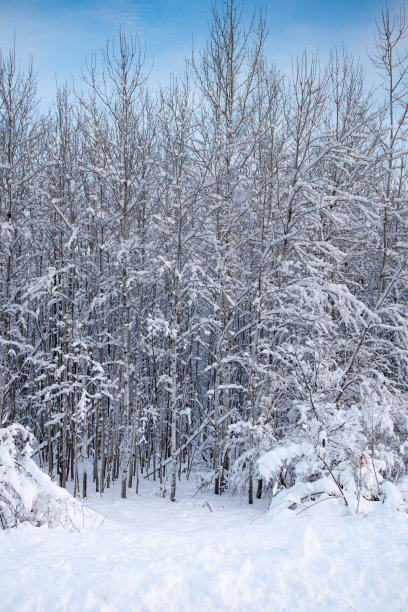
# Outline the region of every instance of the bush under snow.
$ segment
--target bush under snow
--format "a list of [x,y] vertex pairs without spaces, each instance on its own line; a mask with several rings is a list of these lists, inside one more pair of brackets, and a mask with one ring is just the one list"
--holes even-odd
[[[345,406],[341,406],[327,400],[324,393],[316,393],[312,401],[293,401],[291,410],[279,422],[280,426],[276,428],[277,418],[270,403],[264,402],[257,422],[241,421],[230,426],[229,449],[238,457],[233,461],[228,475],[231,488],[245,490],[251,477],[262,479],[265,488],[273,491],[273,507],[277,504],[295,509],[307,506],[323,499],[337,497],[342,505],[359,514],[367,514],[376,502],[396,510],[408,512],[408,416],[406,396],[389,390],[385,384],[379,386],[369,381],[360,385],[359,398]],[[333,384],[331,388],[334,396],[337,387]]]
[[[273,488],[274,497],[271,508],[276,508],[281,505],[294,509],[305,508],[317,501],[322,501],[326,498],[336,497],[355,513],[367,514],[370,510],[371,504],[381,502],[391,509],[408,512],[408,493],[406,483],[408,477],[400,478],[397,485],[384,478],[385,468],[378,459],[373,458],[368,449],[359,455],[356,470],[350,460],[341,460],[331,452],[331,445],[324,432],[321,436],[321,444],[314,445],[304,441],[300,443],[289,442],[263,454],[258,461],[258,469],[260,474]],[[284,474],[291,474],[292,486],[282,487]]]
[[85,507],[74,498],[64,489],[56,485],[36,464],[31,458],[36,446],[36,441],[32,433],[19,424],[14,424],[0,430],[0,524],[3,529],[14,527],[23,522],[27,522],[36,526],[47,525],[51,527],[61,526],[70,530],[92,525],[99,521],[98,515],[93,511]]

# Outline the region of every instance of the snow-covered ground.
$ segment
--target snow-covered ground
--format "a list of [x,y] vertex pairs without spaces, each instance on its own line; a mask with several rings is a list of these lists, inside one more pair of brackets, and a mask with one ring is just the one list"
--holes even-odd
[[172,503],[158,496],[156,485],[143,481],[140,495],[119,500],[119,489],[108,490],[102,498],[95,494],[86,502],[106,518],[101,527],[76,532],[23,525],[0,533],[0,612],[73,611],[203,611],[218,610],[265,611],[334,611],[342,610],[399,612],[408,610],[408,515],[376,504],[376,509],[365,518],[347,515],[336,500],[327,500],[300,514],[291,511],[267,512],[267,500],[260,500],[250,507],[238,497],[216,497],[206,490],[193,497],[195,486],[189,482],[179,489],[178,503]]

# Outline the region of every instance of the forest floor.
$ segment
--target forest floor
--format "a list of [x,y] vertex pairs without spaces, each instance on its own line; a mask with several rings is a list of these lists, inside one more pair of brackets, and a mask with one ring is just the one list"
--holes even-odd
[[25,524],[16,529],[0,532],[0,612],[109,611],[202,612],[215,610],[226,611],[339,611],[344,610],[394,612],[408,611],[408,515],[377,504],[367,517],[349,515],[336,500],[327,500],[304,512],[285,511],[268,511],[268,499],[258,500],[251,507],[241,497],[215,496],[208,490],[197,493],[193,482],[185,483],[178,489],[178,501],[173,503],[159,495],[158,484],[142,481],[139,495],[130,494],[127,500],[119,499],[119,487],[108,489],[103,496],[92,494],[86,503],[105,517],[103,524],[92,529],[70,532],[61,529],[36,528]]

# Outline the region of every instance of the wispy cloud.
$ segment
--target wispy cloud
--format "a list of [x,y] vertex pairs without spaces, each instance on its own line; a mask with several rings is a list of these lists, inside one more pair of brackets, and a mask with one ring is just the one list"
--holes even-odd
[[113,4],[110,2],[101,3],[96,6],[81,9],[82,14],[92,19],[93,18],[106,23],[104,24],[115,28],[127,26],[125,28],[133,29],[142,27],[143,20],[149,12],[148,7],[145,3],[138,2],[133,0],[118,0]]

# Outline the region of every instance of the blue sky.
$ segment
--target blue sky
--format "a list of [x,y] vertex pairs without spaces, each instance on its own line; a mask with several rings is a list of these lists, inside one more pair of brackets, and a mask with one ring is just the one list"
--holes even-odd
[[[211,0],[0,0],[0,46],[4,52],[11,46],[15,31],[17,54],[23,60],[31,53],[38,75],[39,91],[45,102],[52,100],[56,74],[60,83],[79,75],[86,56],[101,48],[107,39],[115,35],[121,26],[125,31],[137,33],[142,41],[146,42],[148,56],[155,58],[151,77],[153,81],[166,82],[170,72],[180,72],[183,67],[183,58],[190,55],[192,36],[197,47],[204,43],[211,11]],[[304,48],[315,51],[318,46],[322,58],[326,58],[330,47],[344,43],[346,47],[365,61],[366,49],[372,49],[375,20],[386,3],[382,0],[247,0],[245,10],[248,15],[256,5],[267,6],[267,20],[269,32],[268,56],[284,70],[290,69],[291,58]],[[397,10],[401,3],[397,0],[387,0],[391,11]],[[375,77],[370,68],[367,75]]]

